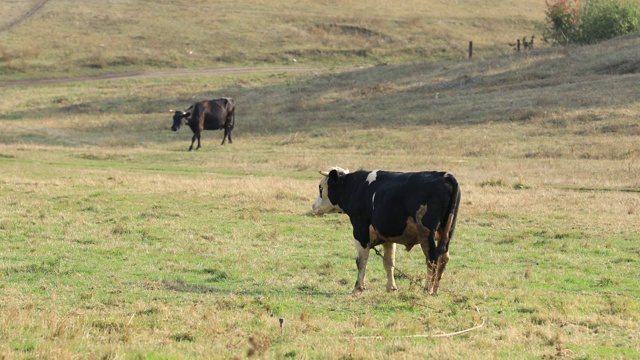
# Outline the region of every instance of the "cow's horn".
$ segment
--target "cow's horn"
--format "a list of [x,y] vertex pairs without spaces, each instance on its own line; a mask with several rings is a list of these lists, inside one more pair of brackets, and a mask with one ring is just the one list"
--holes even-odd
[[329,175],[329,172],[325,171],[319,171],[320,174],[326,177],[327,176]]
[[169,112],[171,113],[173,113],[177,110],[172,110],[170,109]]

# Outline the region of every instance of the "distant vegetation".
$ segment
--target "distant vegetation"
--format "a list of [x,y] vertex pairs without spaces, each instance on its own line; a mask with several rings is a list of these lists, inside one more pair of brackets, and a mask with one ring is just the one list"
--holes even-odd
[[583,44],[589,44],[638,31],[640,24],[640,5],[637,1],[627,0],[546,0],[547,9],[546,14],[547,20],[550,25],[545,34],[546,38],[557,44],[566,44],[570,43]]

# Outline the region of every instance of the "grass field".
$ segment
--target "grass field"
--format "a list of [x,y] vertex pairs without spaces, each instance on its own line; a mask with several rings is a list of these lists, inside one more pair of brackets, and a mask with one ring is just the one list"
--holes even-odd
[[[476,58],[512,52],[510,44],[525,36],[541,38],[537,25],[544,21],[544,1],[518,0],[499,1],[440,0],[427,3],[417,0],[408,0],[398,4],[360,0],[346,2],[334,0],[313,1],[305,0],[287,2],[256,0],[214,2],[181,0],[153,1],[110,0],[80,3],[70,0],[49,0],[37,13],[21,25],[0,33],[0,79],[17,78],[59,77],[154,68],[205,68],[244,64],[255,65],[296,63],[326,67],[353,64],[404,63],[434,59],[458,59],[467,57],[468,41],[474,41]],[[5,0],[0,6],[0,13],[9,15],[0,18],[0,30],[11,23],[28,9],[27,4],[36,4],[43,0]]]
[[[70,51],[67,66],[53,60],[65,49],[90,49],[78,40],[84,22],[77,20],[55,46],[40,45],[37,56],[27,55],[44,28],[22,25],[0,34],[4,45],[0,87],[0,355],[3,359],[58,358],[105,359],[261,358],[274,359],[629,359],[640,358],[640,169],[639,38],[631,36],[588,47],[538,50],[516,55],[496,44],[488,54],[469,61],[461,56],[425,62],[395,56],[386,64],[333,55],[270,72],[202,75],[162,73],[142,77],[29,84],[7,81],[168,68],[207,67],[206,60],[185,61],[177,55],[169,66],[134,63],[124,66],[110,64],[112,53],[100,67],[83,66],[84,50]],[[350,169],[445,170],[454,174],[461,185],[462,201],[449,264],[439,297],[429,296],[407,279],[397,278],[399,292],[387,294],[382,263],[373,253],[369,263],[367,292],[351,295],[356,273],[350,223],[345,215],[315,217],[310,213],[322,171],[335,164]],[[315,23],[353,25],[394,36],[426,15],[412,3],[389,10],[387,21],[366,20],[363,2],[293,2],[286,6],[257,1],[239,11],[257,24],[275,24],[262,13],[286,20],[277,26]],[[219,147],[223,132],[204,132],[202,150],[187,152],[192,134],[186,129],[171,133],[169,108],[187,108],[194,100],[233,95],[238,104],[234,144]],[[113,1],[101,14],[85,3],[64,14],[62,1],[50,1],[37,15],[56,23],[69,23],[67,16],[104,18],[132,28],[104,27],[105,37],[119,29],[125,38],[150,37],[151,14],[129,19],[120,8],[136,6],[130,1]],[[483,2],[484,8],[462,1],[433,4],[446,24],[455,15],[480,21],[524,7],[541,8],[532,2]],[[250,64],[265,54],[320,45],[279,34],[262,50],[248,51]],[[419,250],[397,252],[397,267],[417,281],[425,281],[424,257]],[[510,23],[522,37],[538,17],[532,9],[518,22],[497,23],[488,40]],[[186,2],[162,1],[153,9],[184,9]],[[466,40],[470,30],[454,25],[447,34]],[[369,45],[372,52],[394,54],[394,48],[379,44]],[[358,48],[359,35],[344,41],[342,48]],[[25,3],[8,1],[3,6],[24,12]],[[379,20],[386,12],[381,4],[370,16]],[[229,65],[247,65],[233,54]],[[185,30],[175,22],[176,39]],[[133,46],[119,39],[122,50]],[[172,25],[159,21],[159,30]],[[228,53],[239,51],[229,44]]]

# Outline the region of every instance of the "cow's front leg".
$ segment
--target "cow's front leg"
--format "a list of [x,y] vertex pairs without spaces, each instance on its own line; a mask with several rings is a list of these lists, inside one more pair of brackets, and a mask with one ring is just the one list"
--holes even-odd
[[363,248],[358,240],[354,240],[354,244],[356,248],[357,254],[356,263],[358,271],[358,276],[353,291],[354,294],[361,292],[365,289],[365,275],[370,249],[369,247]]
[[383,263],[387,276],[387,282],[386,286],[387,292],[397,291],[397,288],[394,277],[395,259],[396,243],[386,242],[383,245],[384,252]]

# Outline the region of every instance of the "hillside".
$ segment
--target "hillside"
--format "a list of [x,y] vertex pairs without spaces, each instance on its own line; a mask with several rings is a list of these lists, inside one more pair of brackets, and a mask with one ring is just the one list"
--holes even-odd
[[[294,62],[309,65],[332,65],[412,62],[433,59],[458,59],[467,57],[468,41],[474,41],[476,57],[489,56],[513,51],[508,44],[516,39],[537,34],[536,25],[544,20],[544,1],[512,0],[497,3],[489,0],[434,1],[427,4],[417,0],[404,1],[400,4],[391,2],[349,1],[292,1],[286,2],[257,0],[224,2],[171,0],[162,2],[117,0],[81,2],[66,0],[49,0],[42,6],[42,0],[4,1],[0,6],[3,16],[0,22],[0,55],[0,79],[19,77],[65,76],[136,69],[212,67],[236,65],[290,64]],[[29,5],[40,7],[29,17],[11,28],[6,28],[29,13]]]
[[[596,159],[624,162],[626,170],[607,182],[623,188],[638,188],[636,170],[640,154],[637,149],[640,79],[640,37],[636,34],[589,46],[558,48],[541,47],[521,53],[510,51],[494,56],[400,63],[356,64],[328,67],[336,58],[325,58],[327,62],[309,66],[300,61],[295,65],[267,67],[263,66],[208,69],[150,69],[134,66],[135,72],[117,72],[124,67],[95,68],[86,74],[56,72],[54,76],[63,76],[72,82],[36,82],[31,85],[25,77],[39,78],[52,73],[26,72],[7,76],[11,81],[0,81],[0,144],[32,144],[38,146],[91,147],[103,149],[139,146],[182,149],[180,139],[191,138],[187,131],[171,133],[168,109],[185,108],[195,101],[220,96],[233,96],[238,103],[235,139],[273,137],[276,145],[302,144],[306,147],[337,151],[343,149],[377,155],[387,149],[408,155],[416,148],[434,155],[458,158],[563,159]],[[590,178],[572,179],[572,186],[596,186],[601,180]],[[35,16],[40,16],[58,2],[51,0]],[[1,35],[11,37],[25,26],[20,25]],[[204,144],[216,143],[210,139],[218,135],[205,133]],[[360,166],[379,166],[371,159]],[[401,7],[396,12],[407,15],[409,10]],[[134,3],[114,2],[114,7]],[[85,48],[76,47],[78,54]]]
[[[345,124],[362,127],[441,124],[454,125],[470,125],[500,121],[518,122],[525,121],[566,121],[577,118],[582,122],[599,119],[633,120],[637,105],[637,94],[640,89],[638,74],[640,70],[639,36],[629,36],[592,46],[560,49],[549,49],[476,61],[454,61],[430,63],[378,66],[312,80],[290,92],[297,94],[295,101],[302,110],[290,107],[290,98],[283,99],[281,106],[287,117],[314,124]],[[257,103],[256,108],[269,108],[267,104]]]
[[[464,126],[498,123],[533,124],[537,135],[576,135],[575,147],[566,149],[522,151],[529,156],[570,156],[620,158],[634,153],[626,146],[592,147],[580,140],[578,135],[595,133],[635,136],[640,132],[636,119],[640,110],[637,102],[640,40],[637,36],[628,36],[592,46],[560,49],[541,49],[530,52],[484,59],[361,67],[337,71],[311,70],[288,74],[274,69],[274,74],[225,76],[212,74],[199,76],[195,73],[164,72],[141,79],[87,82],[80,86],[73,83],[52,85],[54,90],[46,93],[25,91],[19,87],[5,87],[7,96],[0,105],[0,119],[70,118],[91,120],[79,126],[76,122],[57,121],[55,137],[43,134],[42,141],[73,145],[104,143],[103,137],[109,136],[109,143],[117,146],[137,143],[141,135],[126,124],[132,124],[148,138],[146,142],[172,141],[173,137],[165,132],[169,120],[166,111],[171,108],[187,107],[193,101],[223,94],[235,97],[238,102],[238,132],[240,136],[297,133],[318,136],[348,129],[393,128],[429,125]],[[32,134],[18,135],[27,130],[9,127],[3,133],[3,142],[18,142],[33,138]],[[114,123],[114,127],[108,135],[96,129],[104,122]],[[86,135],[77,137],[78,130]]]

